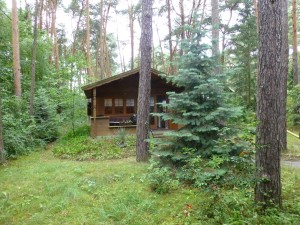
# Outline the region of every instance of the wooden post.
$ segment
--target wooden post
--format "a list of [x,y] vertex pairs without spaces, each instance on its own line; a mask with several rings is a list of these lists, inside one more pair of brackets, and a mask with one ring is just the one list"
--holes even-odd
[[93,91],[93,129],[92,131],[93,137],[96,137],[96,133],[97,129],[96,124],[96,112],[97,108],[95,107],[97,107],[96,100],[96,88],[94,88]]
[[[156,95],[152,98],[154,98],[154,112],[157,113],[158,113],[157,102],[157,95]],[[158,127],[158,116],[154,116],[154,126],[156,130]]]

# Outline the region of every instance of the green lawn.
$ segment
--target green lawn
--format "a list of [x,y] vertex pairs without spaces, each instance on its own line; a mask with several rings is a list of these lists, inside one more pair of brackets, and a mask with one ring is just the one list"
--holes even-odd
[[288,151],[282,153],[284,158],[291,159],[298,159],[300,162],[300,139],[290,134],[287,135],[288,147],[287,145]]
[[128,225],[141,224],[237,224],[299,224],[300,218],[300,170],[287,167],[283,167],[283,188],[284,210],[274,210],[263,216],[257,215],[254,205],[252,190],[226,190],[220,189],[210,192],[184,187],[173,193],[162,195],[157,194],[151,191],[146,181],[147,164],[138,164],[133,157],[128,158],[102,161],[76,161],[55,158],[50,150],[32,153],[31,155],[10,162],[9,165],[0,167],[1,184],[0,189],[0,224],[16,225],[73,224],[124,224]]

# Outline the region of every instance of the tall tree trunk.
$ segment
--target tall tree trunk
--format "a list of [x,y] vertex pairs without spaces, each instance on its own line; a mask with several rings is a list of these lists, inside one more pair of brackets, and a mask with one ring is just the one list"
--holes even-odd
[[152,8],[153,0],[142,0],[142,14],[141,45],[140,43],[141,51],[141,62],[139,82],[138,101],[137,124],[137,138],[136,149],[137,157],[136,159],[138,162],[147,161],[149,157],[149,144],[147,140],[149,132],[149,115],[150,101],[151,79],[151,61],[152,39],[153,32],[152,29]]
[[110,58],[108,49],[107,44],[105,39],[105,46],[104,44],[105,48],[105,71],[106,77],[110,77],[112,76],[111,71],[110,62]]
[[258,4],[259,50],[259,63],[257,85],[257,118],[258,120],[256,142],[256,159],[257,175],[258,181],[255,187],[255,198],[256,202],[261,203],[264,208],[268,207],[273,204],[280,206],[282,205],[281,190],[280,159],[282,133],[280,129],[283,119],[282,113],[286,110],[281,108],[286,97],[282,92],[286,92],[286,84],[283,83],[287,76],[287,54],[288,50],[287,41],[287,25],[285,19],[287,7],[285,0],[270,1],[268,0],[261,0]]
[[41,0],[40,3],[39,19],[39,29],[42,30],[43,26],[43,14],[44,4],[44,0]]
[[49,5],[50,5],[49,0],[46,0],[45,10],[46,8],[45,15],[46,19],[45,24],[45,29],[47,33],[50,33],[49,30],[50,13],[49,10],[50,10]]
[[250,109],[252,105],[251,102],[251,97],[252,97],[254,93],[252,93],[251,84],[251,79],[252,75],[251,77],[252,72],[251,67],[251,51],[248,47],[247,50],[247,108]]
[[216,62],[215,73],[219,73],[220,63],[219,54],[220,56],[219,49],[219,29],[220,25],[219,12],[219,5],[218,0],[211,0],[212,14],[211,12],[212,22],[212,55],[215,59]]
[[106,12],[105,13],[104,6],[104,2],[105,1],[101,0],[100,5],[100,47],[99,45],[100,55],[99,59],[100,61],[100,78],[103,79],[103,78],[111,76],[110,61],[108,57],[109,57],[107,44],[106,41],[106,31],[109,13],[111,5],[110,1],[107,6]]
[[168,17],[168,29],[169,35],[168,33],[169,39],[168,38],[169,46],[169,62],[170,64],[168,74],[174,74],[175,70],[174,72],[173,59],[173,54],[172,37],[172,30],[171,13],[171,5],[170,0],[166,0],[167,9]]
[[297,0],[292,0],[292,12],[293,30],[293,84],[295,87],[298,83],[298,49],[297,32]]
[[202,10],[200,23],[202,24],[204,21],[205,12],[206,4],[206,0],[204,0],[203,3],[203,5]]
[[[184,10],[183,1],[185,0],[181,0],[179,1],[180,15],[180,28],[181,32],[180,33],[181,41],[185,40],[185,28],[184,30],[185,22],[185,17]],[[180,53],[178,53],[182,56],[183,55],[183,51],[181,47],[180,49]]]
[[0,164],[5,164],[6,162],[5,152],[4,148],[3,133],[2,111],[2,95],[1,97],[2,92],[2,88],[0,85]]
[[31,78],[30,97],[30,108],[29,115],[32,116],[34,115],[34,102],[35,86],[35,82],[36,74],[35,76],[36,66],[36,56],[37,38],[37,20],[39,11],[38,4],[38,0],[36,0],[35,7],[34,27],[34,36],[32,48],[32,58],[31,65],[32,69]]
[[100,59],[100,74],[99,72],[100,79],[103,79],[105,77],[104,64],[104,41],[106,37],[105,38],[104,31],[104,0],[101,0],[100,5],[100,38],[100,44],[99,48],[100,54],[99,61]]
[[259,30],[258,25],[258,13],[257,4],[257,0],[253,0],[254,11],[256,19],[256,23],[257,31],[258,34],[258,28]]
[[134,69],[134,19],[135,21],[134,14],[134,6],[133,4],[129,5],[128,3],[128,9],[129,21],[130,35],[131,51],[131,69]]
[[52,14],[51,31],[51,35],[53,43],[52,57],[54,58],[55,66],[58,71],[59,69],[59,61],[58,46],[57,35],[56,22],[56,18],[58,2],[57,0],[52,0]]
[[280,150],[284,152],[287,148],[287,133],[286,116],[287,94],[287,86],[288,72],[289,54],[288,33],[288,1],[284,0],[283,0],[282,5],[282,38],[281,59],[282,66],[280,75],[281,73],[280,79],[281,77],[280,86],[280,108],[279,106],[280,112],[279,119],[280,123],[279,127],[280,131],[279,138],[280,136]]
[[21,90],[21,75],[20,58],[19,39],[19,31],[17,5],[16,0],[12,0],[12,39],[13,57],[13,61],[14,79],[15,95],[19,101],[20,100],[21,100],[22,91]]
[[80,22],[83,14],[84,6],[84,1],[81,1],[81,7],[78,20],[76,26],[76,31],[75,29],[74,34],[72,48],[72,55],[74,56],[76,52],[76,47],[77,37],[79,29]]
[[168,72],[166,70],[164,56],[162,41],[160,37],[159,30],[157,24],[156,25],[157,34],[159,41],[159,42],[161,53],[161,62],[163,67],[163,71],[164,73]]
[[117,43],[119,55],[120,61],[121,71],[124,72],[125,72],[125,64],[123,60],[121,48],[120,43],[119,37],[119,33],[118,22],[117,23]]
[[88,75],[89,77],[93,77],[93,71],[91,63],[90,43],[90,15],[89,4],[89,0],[86,0],[86,45],[87,63],[87,67]]

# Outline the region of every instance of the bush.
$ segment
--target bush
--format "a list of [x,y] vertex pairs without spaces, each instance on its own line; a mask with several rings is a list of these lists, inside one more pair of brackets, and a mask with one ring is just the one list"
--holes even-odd
[[157,193],[162,194],[169,193],[174,190],[176,190],[179,186],[179,182],[178,180],[174,178],[174,175],[170,169],[165,167],[159,167],[158,163],[157,163],[153,161],[148,169],[147,180],[149,183],[151,189]]
[[118,136],[98,137],[94,139],[89,136],[89,126],[85,125],[80,127],[73,131],[68,132],[54,147],[53,152],[55,156],[66,159],[79,160],[99,160],[114,159],[123,158],[135,155],[135,136],[127,136],[123,139],[121,139],[125,142],[121,145]]
[[300,85],[296,85],[292,90],[288,91],[287,106],[287,121],[289,126],[299,126],[300,124]]
[[52,102],[50,100],[48,96],[47,95],[46,90],[40,88],[37,92],[35,99],[35,103],[34,118],[36,126],[35,131],[33,134],[35,138],[43,141],[46,143],[48,143],[52,142],[56,140],[58,136],[58,120],[56,112],[56,105]]
[[24,155],[28,154],[35,149],[42,146],[57,139],[58,135],[58,125],[59,125],[56,112],[56,106],[49,98],[45,90],[41,89],[36,92],[34,116],[30,118],[28,111],[28,102],[24,101],[19,102],[14,98],[3,98],[3,126],[4,130],[3,134],[4,138],[4,145],[8,158],[15,158],[20,155]]
[[[35,134],[37,128],[34,119],[29,117],[28,113],[22,113],[22,107],[18,106],[16,99],[12,98],[7,99],[3,99],[3,127],[4,145],[6,153],[8,158],[15,158],[20,155],[25,155],[39,146],[43,145],[44,143],[43,141],[36,138],[34,134]],[[15,110],[19,108],[21,110]]]

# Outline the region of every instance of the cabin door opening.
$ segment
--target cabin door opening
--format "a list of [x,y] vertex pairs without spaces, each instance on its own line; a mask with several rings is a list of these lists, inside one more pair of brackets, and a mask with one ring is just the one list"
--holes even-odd
[[[166,107],[158,103],[163,103],[163,104],[167,103],[167,96],[160,95],[158,96],[157,97],[157,112],[160,113],[166,113]],[[157,128],[160,129],[168,129],[168,125],[167,121],[164,121],[161,116],[158,116],[157,121]]]

